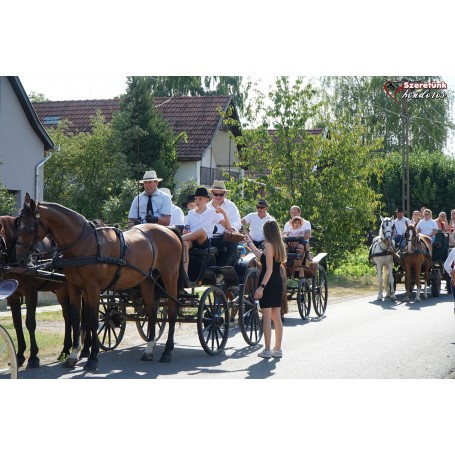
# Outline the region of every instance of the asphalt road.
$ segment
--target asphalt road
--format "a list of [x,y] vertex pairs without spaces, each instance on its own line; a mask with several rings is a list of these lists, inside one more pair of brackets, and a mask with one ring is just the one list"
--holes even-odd
[[66,370],[58,363],[45,365],[35,370],[20,369],[18,378],[129,379],[263,379],[267,378],[286,379],[400,379],[446,378],[455,370],[455,326],[454,305],[452,296],[442,292],[440,297],[423,300],[419,303],[404,303],[402,293],[396,303],[387,300],[377,302],[374,295],[329,304],[324,319],[311,318],[304,322],[295,311],[286,315],[284,331],[283,358],[267,360],[256,357],[262,346],[251,347],[245,343],[236,323],[232,326],[224,353],[211,357],[200,347],[195,324],[185,324],[176,330],[175,346],[172,363],[162,364],[157,361],[164,348],[164,338],[160,339],[156,351],[156,360],[146,362],[139,360],[145,345],[139,337],[133,323],[128,323],[125,339],[115,351],[101,353],[99,367],[95,373],[89,373],[83,370],[83,360],[72,370]]

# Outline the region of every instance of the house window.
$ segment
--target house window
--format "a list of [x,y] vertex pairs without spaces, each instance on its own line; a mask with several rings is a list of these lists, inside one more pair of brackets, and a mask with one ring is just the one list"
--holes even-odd
[[45,116],[43,120],[43,125],[58,125],[60,117],[58,116]]

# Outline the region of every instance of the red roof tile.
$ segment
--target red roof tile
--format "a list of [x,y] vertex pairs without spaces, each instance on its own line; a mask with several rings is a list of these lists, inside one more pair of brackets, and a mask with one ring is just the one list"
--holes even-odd
[[[199,160],[206,149],[211,143],[222,123],[217,108],[221,108],[224,112],[232,103],[232,96],[205,96],[201,97],[155,97],[155,105],[158,111],[171,126],[176,134],[187,132],[188,142],[178,144],[177,157],[181,161]],[[99,110],[104,116],[107,122],[111,121],[113,112],[119,110],[119,99],[107,99],[105,100],[82,100],[34,102],[33,106],[39,119],[46,129],[52,127],[51,121],[66,119],[71,121],[70,132],[87,132],[91,131],[90,119]],[[236,111],[234,115],[238,119]]]

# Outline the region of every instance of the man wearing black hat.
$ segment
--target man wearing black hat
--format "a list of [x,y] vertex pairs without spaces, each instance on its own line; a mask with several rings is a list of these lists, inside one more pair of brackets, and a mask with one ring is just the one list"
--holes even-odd
[[408,218],[404,216],[404,211],[403,207],[399,206],[396,210],[396,218],[393,225],[393,239],[395,242],[395,248],[402,248],[404,245],[404,236],[406,229],[407,225],[411,224],[411,222]]
[[267,208],[269,207],[267,203],[264,199],[258,199],[256,206],[257,212],[252,212],[248,214],[241,220],[242,224],[249,224],[249,235],[252,240],[254,245],[258,248],[261,246],[264,240],[263,227],[266,221],[270,221],[272,220],[276,221],[274,217],[267,213]]

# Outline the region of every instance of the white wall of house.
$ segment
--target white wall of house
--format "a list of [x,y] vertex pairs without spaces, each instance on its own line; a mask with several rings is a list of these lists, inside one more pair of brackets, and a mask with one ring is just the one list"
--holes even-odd
[[[42,142],[31,126],[8,79],[0,75],[0,180],[2,185],[16,194],[17,215],[22,204],[26,191],[35,199],[35,167],[44,158],[44,147]],[[43,170],[41,167],[38,179],[39,197],[43,195]]]
[[179,161],[179,166],[174,178],[175,189],[177,189],[184,183],[194,177],[198,185],[200,181],[200,161]]
[[218,167],[223,167],[228,168],[234,161],[238,161],[238,154],[237,147],[235,141],[228,132],[223,131],[219,131],[214,140],[212,145],[213,155]]

